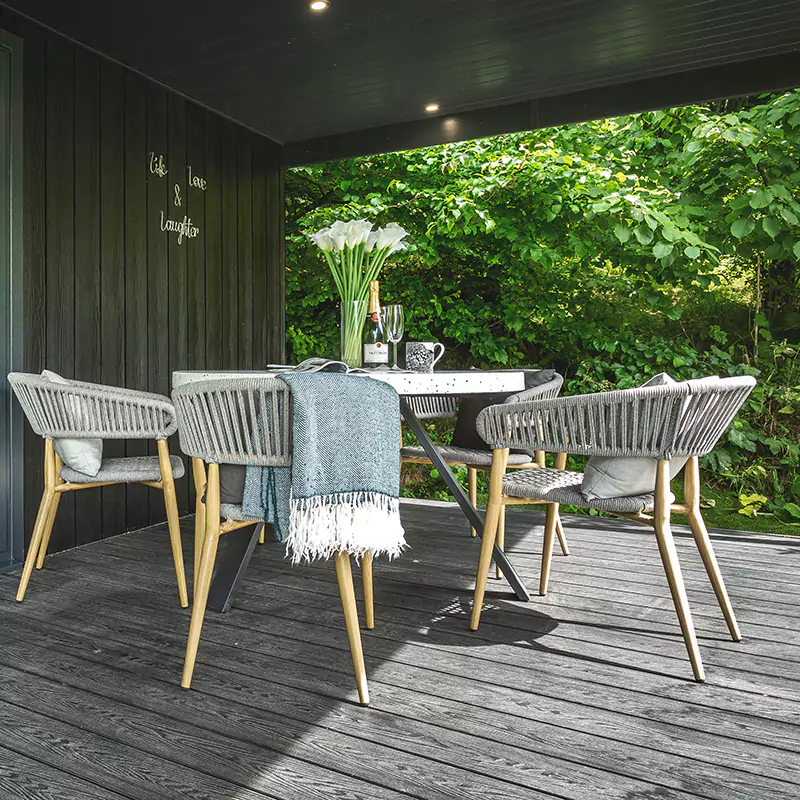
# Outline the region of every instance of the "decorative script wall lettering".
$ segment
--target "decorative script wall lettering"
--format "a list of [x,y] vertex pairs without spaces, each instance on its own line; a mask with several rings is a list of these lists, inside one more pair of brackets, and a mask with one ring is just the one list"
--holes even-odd
[[151,152],[149,166],[150,172],[157,175],[158,177],[163,178],[168,172],[165,164],[163,155],[159,154],[157,157],[155,153]]
[[193,174],[191,166],[188,166],[188,174],[189,186],[201,189],[204,192],[206,188],[206,183],[205,179],[200,177]]
[[[182,220],[170,219],[163,209],[160,212],[160,231],[177,234],[177,244],[181,244],[186,240],[193,239],[199,235],[200,230],[192,221],[190,217],[184,215]],[[157,154],[152,151],[149,155],[149,172],[162,179],[169,173],[163,154]],[[207,185],[206,179],[193,173],[191,165],[187,166],[188,184],[189,188],[193,188],[205,192]],[[181,208],[183,204],[182,189],[180,183],[175,183],[173,187],[173,207]]]
[[160,213],[161,217],[160,226],[162,231],[173,232],[177,232],[177,243],[181,244],[184,239],[191,239],[197,237],[199,233],[199,228],[192,223],[191,219],[186,216],[181,221],[165,218],[163,209]]

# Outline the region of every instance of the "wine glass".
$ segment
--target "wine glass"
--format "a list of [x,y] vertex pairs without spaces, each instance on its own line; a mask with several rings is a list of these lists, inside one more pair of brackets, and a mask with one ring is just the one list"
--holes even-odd
[[397,356],[398,346],[404,335],[405,324],[404,311],[402,305],[387,305],[382,308],[382,321],[385,334],[388,340],[393,346],[393,366],[397,367]]

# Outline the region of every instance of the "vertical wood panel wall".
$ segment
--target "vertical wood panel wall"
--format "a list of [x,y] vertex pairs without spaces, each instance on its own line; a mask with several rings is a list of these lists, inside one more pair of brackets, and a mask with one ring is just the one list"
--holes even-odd
[[[0,9],[0,27],[24,39],[24,342],[26,371],[54,370],[64,376],[170,394],[170,373],[175,369],[256,368],[283,358],[283,190],[277,145],[7,11]],[[68,494],[61,502],[51,550],[68,548],[165,519],[162,494],[144,487],[130,486]],[[41,491],[42,441],[27,429],[25,444],[26,541],[30,534]],[[160,230],[160,212],[180,221],[186,214],[201,233],[178,245],[177,234]],[[108,441],[104,449],[107,456],[146,454],[149,445]],[[169,173],[161,179],[149,171],[149,153],[163,154]],[[178,486],[182,514],[191,512],[189,470]],[[208,182],[205,192],[187,185],[187,166]],[[174,184],[180,186],[181,207],[174,204]],[[170,443],[173,452],[180,452],[176,438]]]

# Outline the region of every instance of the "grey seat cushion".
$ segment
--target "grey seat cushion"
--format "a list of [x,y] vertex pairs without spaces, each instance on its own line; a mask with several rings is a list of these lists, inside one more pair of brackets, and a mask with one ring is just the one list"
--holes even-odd
[[245,516],[243,513],[241,504],[225,503],[220,503],[220,515],[222,518],[236,521],[249,521],[251,520],[255,522],[264,521],[251,517]]
[[[461,463],[471,466],[490,466],[492,462],[492,451],[478,450],[448,446],[442,446],[437,448],[446,462],[451,463]],[[509,454],[508,466],[515,466],[532,463],[534,459],[531,454],[518,452]],[[419,458],[428,459],[427,455],[421,446],[408,446],[401,448],[401,458]]]
[[508,473],[503,480],[503,492],[511,497],[526,498],[587,508],[616,513],[633,513],[654,511],[654,494],[648,494],[610,498],[601,498],[589,499],[580,492],[584,473],[548,468],[542,468]]
[[[67,466],[63,467],[60,474],[63,479],[72,483],[157,481],[161,480],[161,474],[158,456],[142,456],[138,457],[108,458],[103,460],[99,471],[93,476],[77,471]],[[172,455],[170,459],[174,478],[181,478],[185,471],[183,460],[178,456]]]

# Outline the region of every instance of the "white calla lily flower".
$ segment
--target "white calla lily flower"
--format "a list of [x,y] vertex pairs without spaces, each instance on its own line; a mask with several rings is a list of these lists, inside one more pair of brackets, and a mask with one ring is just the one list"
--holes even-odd
[[333,250],[334,246],[333,242],[330,236],[330,228],[325,227],[316,233],[310,235],[309,237],[322,251],[327,252]]
[[390,223],[378,230],[377,249],[382,250],[388,248],[393,252],[400,248],[396,246],[409,234],[401,226],[396,223]]
[[332,249],[335,251],[340,252],[344,250],[347,241],[347,237],[346,233],[342,232],[333,233],[333,229],[329,235],[333,245]]
[[347,224],[347,242],[348,246],[353,248],[367,243],[373,224],[365,220],[361,219],[352,221]]
[[366,301],[369,282],[377,279],[388,257],[393,253],[406,249],[403,240],[409,233],[396,223],[389,223],[382,228],[375,230],[372,222],[365,219],[346,221],[338,220],[328,227],[324,227],[308,237],[319,248],[327,262],[341,299],[346,304],[355,301]]

